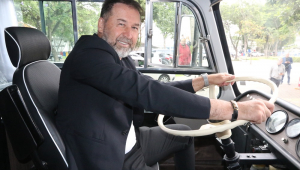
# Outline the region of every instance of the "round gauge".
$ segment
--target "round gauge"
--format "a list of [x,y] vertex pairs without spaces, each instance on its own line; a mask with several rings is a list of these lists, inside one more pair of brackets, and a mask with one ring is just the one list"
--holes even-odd
[[283,130],[286,125],[288,121],[288,116],[287,112],[286,112],[282,110],[277,110],[279,111],[276,111],[267,119],[265,127],[266,127],[266,131],[272,134],[277,133]]
[[296,118],[292,120],[288,123],[285,132],[286,130],[286,135],[291,138],[293,138],[297,137],[300,133],[300,118]]

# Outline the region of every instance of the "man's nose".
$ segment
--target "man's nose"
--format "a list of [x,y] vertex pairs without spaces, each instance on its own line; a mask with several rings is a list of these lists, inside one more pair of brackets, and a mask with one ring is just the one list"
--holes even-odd
[[131,39],[132,37],[133,32],[132,31],[130,27],[126,27],[124,30],[123,34],[126,38]]

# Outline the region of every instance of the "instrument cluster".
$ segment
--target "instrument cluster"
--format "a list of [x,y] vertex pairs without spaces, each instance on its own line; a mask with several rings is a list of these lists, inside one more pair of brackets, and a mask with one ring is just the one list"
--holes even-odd
[[[280,153],[284,157],[285,157],[294,165],[300,169],[300,111],[299,107],[291,104],[278,98],[275,104],[275,108],[273,114],[267,119],[265,123],[259,124],[253,124],[249,126],[251,130],[249,132],[255,136],[259,137],[262,142],[267,142],[263,145],[266,146],[273,153]],[[241,102],[251,100],[257,99],[268,100],[271,96],[267,94],[258,91],[252,90],[238,96],[236,100]]]
[[[292,138],[297,138],[300,134],[300,118],[295,118],[289,121],[289,117],[286,111],[284,110],[276,110],[267,120],[265,126],[266,131],[271,134],[276,134],[280,132],[285,129],[285,133],[287,137]],[[295,146],[297,156],[300,158],[300,138],[299,138],[296,143],[296,148]],[[285,143],[289,142],[288,141],[287,139],[283,138],[282,137],[282,141]]]

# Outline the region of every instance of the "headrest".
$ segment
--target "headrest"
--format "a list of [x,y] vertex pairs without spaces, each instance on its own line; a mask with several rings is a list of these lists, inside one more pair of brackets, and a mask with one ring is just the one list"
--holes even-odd
[[18,68],[23,66],[34,61],[41,60],[47,60],[50,54],[51,50],[50,42],[49,41],[45,35],[45,34],[40,31],[36,29],[24,27],[9,27],[4,30],[5,34],[6,47],[11,61],[13,65],[14,66]]

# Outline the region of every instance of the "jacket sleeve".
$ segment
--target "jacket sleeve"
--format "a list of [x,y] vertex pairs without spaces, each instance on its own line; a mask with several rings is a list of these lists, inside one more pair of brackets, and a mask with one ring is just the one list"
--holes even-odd
[[91,86],[112,97],[121,100],[130,105],[136,107],[142,107],[147,110],[160,113],[167,115],[180,117],[205,119],[209,117],[210,109],[210,99],[190,93],[175,87],[185,86],[192,83],[185,82],[179,83],[174,87],[160,83],[139,74],[138,71],[127,69],[116,62],[118,62],[110,53],[96,49],[80,52],[75,57],[71,65],[71,74],[72,78],[81,83]]

